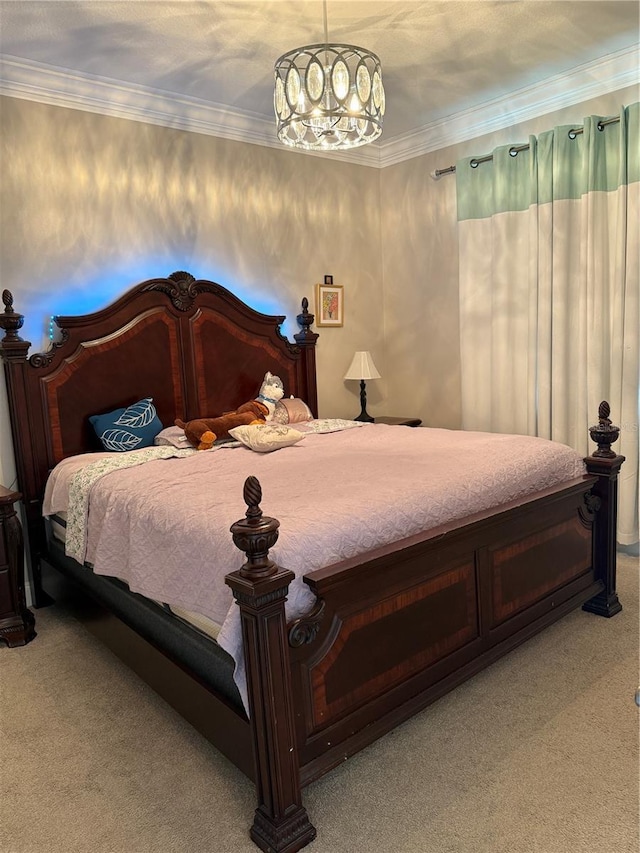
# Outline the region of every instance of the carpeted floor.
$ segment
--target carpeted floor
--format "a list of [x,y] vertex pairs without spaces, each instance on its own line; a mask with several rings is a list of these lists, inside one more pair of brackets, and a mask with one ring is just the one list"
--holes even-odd
[[[305,790],[304,803],[319,834],[309,853],[627,853],[638,853],[638,711],[633,698],[638,682],[638,559],[620,556],[618,589],[624,612],[609,621],[577,610]],[[0,648],[0,852],[16,853],[256,853],[247,833],[255,805],[253,785],[66,613],[55,607],[37,611],[38,638],[24,649]]]

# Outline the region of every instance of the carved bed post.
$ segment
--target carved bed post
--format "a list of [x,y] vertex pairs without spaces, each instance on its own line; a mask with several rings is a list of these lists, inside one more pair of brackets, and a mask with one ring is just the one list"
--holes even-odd
[[26,519],[27,546],[32,576],[32,592],[35,606],[39,607],[50,603],[51,599],[42,589],[38,549],[37,543],[43,542],[44,528],[40,513],[40,504],[33,500],[37,493],[36,476],[31,448],[33,426],[30,415],[26,382],[27,356],[31,343],[22,339],[18,333],[24,323],[24,316],[13,310],[13,294],[5,289],[1,294],[5,308],[0,314],[0,330],[4,330],[4,335],[0,340],[0,357],[4,362],[4,366],[16,467],[18,476],[18,486],[22,493]]
[[591,439],[599,445],[591,456],[584,458],[589,474],[596,475],[599,479],[592,491],[599,498],[601,503],[595,519],[594,562],[597,577],[604,582],[604,590],[583,605],[584,610],[608,617],[615,615],[622,610],[616,591],[616,547],[618,474],[625,457],[617,454],[611,450],[611,445],[619,436],[619,427],[613,426],[609,417],[610,409],[608,402],[604,401],[600,404],[598,415],[599,419],[598,424],[590,428]]
[[36,637],[34,616],[26,605],[24,582],[24,557],[22,528],[13,505],[21,499],[21,494],[0,486],[0,637],[10,647],[25,645]]
[[308,311],[308,300],[305,296],[302,300],[302,312],[297,317],[297,322],[303,329],[294,335],[294,339],[304,352],[305,386],[308,390],[313,388],[313,392],[307,392],[308,396],[307,402],[315,417],[318,417],[318,406],[317,399],[316,376],[315,346],[319,335],[311,331],[310,327],[314,321],[314,315]]
[[260,484],[255,477],[248,477],[244,487],[244,499],[247,505],[246,517],[231,526],[235,545],[246,554],[247,560],[240,570],[227,575],[226,579],[240,608],[255,765],[258,805],[250,832],[253,841],[264,851],[271,853],[295,853],[315,838],[316,832],[302,804],[298,761],[293,724],[292,695],[284,604],[293,573],[277,566],[269,558],[268,552],[278,538],[279,521],[263,516],[259,504],[262,497]]

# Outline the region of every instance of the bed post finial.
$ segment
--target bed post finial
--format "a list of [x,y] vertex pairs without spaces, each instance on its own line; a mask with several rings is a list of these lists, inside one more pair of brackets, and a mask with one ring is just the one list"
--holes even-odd
[[247,510],[245,514],[247,519],[258,519],[262,517],[262,511],[259,505],[262,499],[262,492],[260,484],[258,480],[255,476],[249,476],[245,482],[243,490],[243,496],[244,500],[247,505]]
[[611,458],[615,458],[617,454],[611,450],[611,444],[617,440],[620,432],[620,428],[613,425],[609,417],[610,413],[610,407],[607,401],[602,401],[599,406],[598,415],[599,421],[597,425],[590,427],[589,431],[592,439],[598,446],[597,450],[593,452],[592,457]]
[[262,496],[260,484],[256,477],[248,477],[244,485],[244,499],[247,505],[246,516],[231,526],[234,544],[247,555],[247,561],[240,570],[227,575],[225,581],[231,588],[240,610],[246,666],[250,721],[254,752],[256,789],[258,805],[250,832],[251,837],[261,850],[271,853],[295,853],[315,838],[316,832],[302,803],[298,755],[294,730],[291,673],[287,640],[285,605],[289,584],[295,576],[292,572],[281,568],[268,559],[268,549],[277,541],[279,522],[264,515],[259,505]]
[[1,344],[4,348],[7,344],[19,343],[24,346],[26,343],[25,355],[30,343],[23,340],[18,334],[18,330],[22,328],[25,316],[13,311],[13,295],[9,290],[5,289],[2,293],[2,300],[5,306],[4,310],[0,315],[0,328],[4,330],[5,334]]
[[278,568],[269,558],[268,552],[278,539],[279,520],[264,516],[259,505],[262,498],[262,492],[260,484],[256,477],[250,475],[245,482],[243,492],[244,500],[247,505],[245,518],[234,523],[230,528],[233,536],[233,540],[237,547],[246,554],[247,560],[240,570],[241,577],[256,578],[266,577],[276,574]]
[[299,344],[309,342],[315,343],[319,335],[309,329],[314,322],[316,316],[308,311],[308,300],[305,296],[302,300],[302,311],[297,317],[298,324],[302,327],[302,331],[295,334],[294,337]]

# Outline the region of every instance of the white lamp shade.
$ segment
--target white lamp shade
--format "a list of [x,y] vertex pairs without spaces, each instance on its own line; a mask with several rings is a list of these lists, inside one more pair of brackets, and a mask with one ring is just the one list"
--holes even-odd
[[354,356],[351,364],[348,370],[344,376],[344,379],[353,379],[360,380],[377,379],[381,377],[377,369],[369,352],[356,352]]

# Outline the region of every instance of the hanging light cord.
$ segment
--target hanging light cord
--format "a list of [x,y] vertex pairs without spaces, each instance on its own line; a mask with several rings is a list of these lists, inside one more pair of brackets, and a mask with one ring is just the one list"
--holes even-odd
[[[327,0],[323,0],[323,14],[324,40],[325,48],[328,47],[328,29],[327,6]],[[331,124],[320,133],[320,136],[331,136],[341,119],[339,115]],[[327,69],[329,65],[328,52],[329,51],[325,50],[325,65]],[[302,124],[306,127],[312,127],[312,121],[304,121],[303,119]]]
[[[453,165],[442,169],[437,169],[430,173],[431,177],[436,180],[445,174],[456,173],[456,166]],[[608,125],[616,123],[620,121],[619,115],[609,118],[600,120],[597,124],[598,130],[602,131]],[[479,165],[493,160],[493,154],[473,159],[469,162],[470,167],[475,169]],[[512,146],[509,151],[510,155],[514,158],[521,151],[529,149],[529,144],[525,144],[518,146]],[[578,135],[584,132],[584,127],[578,127],[570,129],[567,136],[573,140]]]

